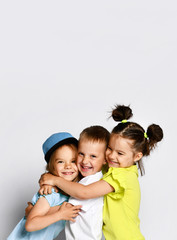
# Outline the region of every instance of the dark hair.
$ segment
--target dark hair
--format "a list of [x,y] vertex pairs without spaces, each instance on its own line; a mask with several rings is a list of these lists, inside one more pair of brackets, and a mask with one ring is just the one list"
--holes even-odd
[[[147,132],[147,139],[145,136],[145,130],[138,124],[134,122],[127,121],[118,123],[118,125],[114,127],[111,133],[115,134],[119,134],[122,137],[134,140],[133,147],[133,149],[137,152],[142,152],[143,156],[147,156],[151,153],[149,152],[156,147],[157,142],[161,141],[163,137],[163,131],[160,126],[155,124],[151,124],[147,129],[146,134]],[[131,108],[128,106],[120,105],[116,105],[114,110],[113,108],[111,117],[116,121],[119,121],[126,120],[130,119],[133,115]],[[142,159],[138,160],[138,165],[142,176],[145,173],[142,161]]]
[[92,141],[105,142],[106,146],[106,148],[107,148],[110,136],[110,135],[109,131],[105,128],[101,126],[97,125],[93,126],[91,126],[86,128],[80,133],[79,142],[84,139],[86,139]]

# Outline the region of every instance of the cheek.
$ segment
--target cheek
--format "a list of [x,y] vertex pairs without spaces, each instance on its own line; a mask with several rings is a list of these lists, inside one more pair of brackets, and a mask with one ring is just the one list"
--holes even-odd
[[77,171],[78,171],[78,168],[76,164],[74,164],[73,167],[74,170]]
[[57,164],[56,168],[55,168],[58,173],[58,174],[62,171],[63,167],[58,165]]
[[78,160],[76,165],[77,169],[80,169],[79,161]]
[[105,155],[106,159],[107,159],[110,153],[109,149],[108,151],[107,149]]
[[78,157],[77,160],[77,165],[76,163],[77,167],[81,162],[81,157]]

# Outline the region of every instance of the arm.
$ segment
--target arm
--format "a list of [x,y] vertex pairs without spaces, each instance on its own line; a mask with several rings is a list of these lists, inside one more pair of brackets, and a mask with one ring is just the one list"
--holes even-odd
[[74,222],[76,220],[72,219],[77,216],[79,211],[80,211],[81,206],[72,206],[71,204],[64,202],[61,207],[60,205],[58,211],[52,214],[47,214],[49,209],[50,209],[50,206],[47,200],[43,197],[41,197],[34,206],[27,218],[27,220],[25,226],[26,230],[30,232],[39,230],[44,228],[58,221],[63,220],[69,220]]
[[[34,206],[33,205],[31,202],[26,203],[28,204],[28,205],[25,210],[25,217],[27,218],[30,212]],[[50,207],[48,213],[47,211],[46,215],[54,213],[58,211],[60,207],[61,206],[53,206],[55,207]]]
[[25,216],[27,219],[27,217],[32,209],[33,208],[33,204],[31,202],[27,202],[27,206],[28,205],[25,209]]
[[114,188],[105,181],[103,180],[98,181],[94,183],[87,185],[86,186],[79,183],[74,182],[70,182],[60,177],[56,177],[48,173],[42,175],[40,181],[40,185],[47,184],[51,185],[56,186],[61,189],[68,194],[73,197],[79,199],[86,199],[95,198],[106,195],[107,194],[114,191]]
[[[47,195],[52,193],[52,188],[54,188],[55,192],[58,192],[58,188],[54,186],[48,185],[42,185],[42,186],[39,190],[39,192],[42,196],[43,194]],[[25,217],[27,217],[32,209],[33,208],[33,204],[30,202],[28,202],[27,205],[28,205],[25,210]],[[50,207],[48,213],[46,214],[50,214],[55,212],[58,211],[59,207],[60,206],[53,206],[55,207]]]
[[59,191],[59,189],[55,186],[45,184],[41,186],[40,187],[40,188],[38,192],[40,193],[38,194],[45,195],[43,194],[47,195],[52,193],[52,187],[54,189],[57,194]]

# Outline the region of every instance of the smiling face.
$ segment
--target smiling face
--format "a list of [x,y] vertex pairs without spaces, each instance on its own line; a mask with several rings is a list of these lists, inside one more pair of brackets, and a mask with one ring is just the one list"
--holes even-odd
[[56,175],[70,181],[73,181],[78,175],[78,169],[76,165],[77,152],[76,148],[72,147],[68,145],[64,145],[55,150],[51,157],[50,162],[51,160],[51,164],[53,164],[54,170],[55,175]]
[[103,164],[105,164],[105,155],[106,145],[104,142],[92,141],[86,139],[82,139],[79,143],[78,149],[77,166],[80,172],[84,177],[97,173],[97,172],[101,171]]
[[125,138],[122,137],[117,134],[111,134],[110,140],[108,146],[106,153],[106,157],[109,167],[113,167],[118,168],[118,167],[122,168],[126,168],[136,164],[134,163],[141,159],[143,155],[142,154],[141,152],[134,152],[132,147],[133,145],[133,140],[132,140]]

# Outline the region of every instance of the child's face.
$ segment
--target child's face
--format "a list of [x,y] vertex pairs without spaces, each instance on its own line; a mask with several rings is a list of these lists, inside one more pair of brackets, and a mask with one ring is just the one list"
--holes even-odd
[[84,140],[80,140],[78,149],[77,166],[81,174],[85,177],[96,173],[100,171],[101,171],[103,164],[105,164],[106,163],[105,158],[105,152],[106,148],[105,143],[101,142],[95,142],[82,139]]
[[55,174],[58,176],[70,181],[74,180],[78,175],[78,169],[76,165],[77,153],[77,151],[73,148],[65,145],[61,147],[55,150],[55,151],[52,155],[52,160],[54,163]]
[[143,155],[140,152],[136,153],[132,150],[133,140],[127,139],[120,136],[116,134],[111,134],[111,135],[108,147],[106,153],[106,157],[109,167],[113,167],[118,168],[118,167],[123,168],[129,167],[133,165],[134,165],[135,162],[141,159]]

